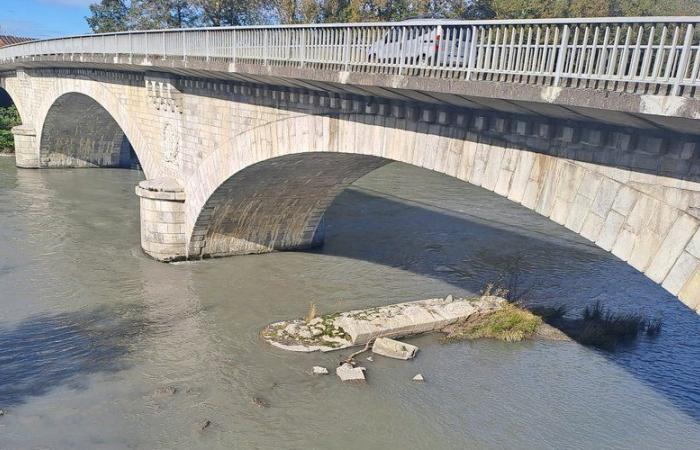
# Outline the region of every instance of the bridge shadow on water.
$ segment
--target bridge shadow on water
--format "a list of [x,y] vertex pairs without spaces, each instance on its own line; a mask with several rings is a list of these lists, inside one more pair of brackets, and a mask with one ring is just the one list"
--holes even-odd
[[455,292],[479,292],[487,282],[496,280],[514,260],[519,260],[523,286],[531,287],[526,304],[555,306],[564,304],[571,315],[578,315],[584,307],[598,301],[615,312],[642,312],[650,318],[663,318],[663,331],[654,339],[645,335],[632,344],[620,345],[613,351],[594,350],[664,397],[689,416],[700,422],[700,317],[663,289],[627,264],[570,231],[533,212],[478,188],[471,187],[468,195],[475,198],[472,209],[462,212],[436,207],[436,202],[419,203],[361,187],[354,187],[341,194],[327,212],[326,242],[320,253],[371,262],[443,281],[456,288]]
[[5,408],[19,405],[27,401],[29,397],[42,395],[59,386],[67,386],[73,389],[86,389],[88,375],[98,373],[112,373],[127,368],[125,358],[138,338],[148,331],[148,323],[144,320],[140,308],[132,305],[125,309],[101,307],[82,311],[31,316],[12,326],[0,327],[0,406]]

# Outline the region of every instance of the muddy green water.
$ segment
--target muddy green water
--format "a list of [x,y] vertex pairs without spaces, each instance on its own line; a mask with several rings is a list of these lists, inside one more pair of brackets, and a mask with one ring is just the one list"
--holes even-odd
[[[377,449],[630,448],[696,448],[700,439],[700,318],[629,266],[552,222],[493,194],[427,171],[397,164],[375,171],[341,195],[328,212],[327,244],[316,252],[269,254],[169,265],[149,260],[139,248],[138,200],[132,191],[142,173],[122,170],[15,170],[12,159],[0,158],[0,409],[0,449],[63,448],[204,448]],[[574,343],[544,342],[505,343],[484,341],[444,345],[431,335],[410,340],[422,348],[417,360],[406,362],[378,358],[368,364],[368,385],[342,385],[334,376],[316,377],[307,374],[313,365],[335,366],[341,354],[290,354],[261,343],[257,332],[269,322],[302,315],[311,300],[324,312],[445,295],[475,293],[517,256],[522,256],[526,282],[537,284],[530,296],[540,302],[566,302],[573,310],[597,299],[619,310],[641,310],[664,317],[664,330],[658,339],[645,338],[612,354],[586,348]],[[166,385],[178,387],[175,395],[160,397],[153,392]],[[253,396],[267,400],[268,409],[252,405]],[[205,419],[213,423],[203,434],[196,426]],[[419,371],[427,379],[423,385],[410,381]]]

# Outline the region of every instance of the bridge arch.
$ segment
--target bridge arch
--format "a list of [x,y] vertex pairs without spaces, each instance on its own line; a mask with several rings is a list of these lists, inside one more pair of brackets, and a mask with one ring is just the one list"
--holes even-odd
[[[344,188],[363,175],[391,161],[399,161],[445,174],[492,191],[541,214],[579,234],[627,262],[664,287],[694,309],[700,307],[700,265],[700,235],[698,218],[672,202],[665,201],[657,193],[645,191],[643,178],[656,175],[635,174],[624,169],[581,162],[561,157],[555,152],[533,151],[532,147],[501,139],[487,132],[492,127],[503,129],[503,123],[486,123],[484,132],[471,132],[462,124],[441,124],[390,118],[361,120],[327,115],[293,114],[239,133],[226,145],[209,155],[188,179],[185,187],[185,229],[189,258],[219,256],[310,247],[322,239],[321,221],[325,209]],[[547,145],[567,147],[565,137],[546,137]]]
[[[123,152],[124,140],[129,142],[147,178],[157,176],[160,166],[136,120],[128,114],[126,106],[99,81],[74,78],[57,80],[46,87],[35,116],[38,144],[39,167],[49,167],[53,165],[64,167],[118,166]],[[62,155],[61,160],[52,160],[52,155]]]
[[57,98],[48,110],[44,119],[39,146],[41,167],[129,167],[131,163],[131,146],[124,132],[107,110],[87,95],[76,93],[66,93]]
[[[21,120],[23,124],[27,123],[29,116],[22,102],[23,97],[18,91],[13,83],[4,82],[0,82],[0,98],[5,97],[3,100],[8,100],[16,107]],[[3,79],[1,80],[5,81],[8,79]]]

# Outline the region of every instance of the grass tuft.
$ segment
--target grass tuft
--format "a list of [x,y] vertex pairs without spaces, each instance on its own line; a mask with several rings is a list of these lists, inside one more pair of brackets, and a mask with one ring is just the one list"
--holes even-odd
[[472,316],[464,322],[449,327],[448,333],[443,339],[448,342],[459,341],[469,339],[491,338],[509,342],[516,342],[532,336],[542,323],[542,319],[526,310],[512,304],[506,304],[503,308],[484,315]]

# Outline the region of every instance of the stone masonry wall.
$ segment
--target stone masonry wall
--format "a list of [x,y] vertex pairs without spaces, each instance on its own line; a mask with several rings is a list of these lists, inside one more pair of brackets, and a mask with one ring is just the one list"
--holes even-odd
[[[154,73],[126,73],[67,68],[0,75],[0,82],[20,105],[24,128],[36,130],[37,156],[41,140],[52,138],[41,135],[48,112],[58,98],[68,93],[81,93],[93,99],[109,113],[135,149],[148,179],[170,179],[184,191],[174,227],[152,227],[151,240],[165,244],[154,257],[168,260],[168,252],[193,256],[222,255],[237,247],[241,252],[294,247],[314,235],[325,209],[337,192],[373,167],[389,161],[400,161],[440,172],[493,191],[556,221],[631,264],[696,310],[700,307],[700,155],[698,137],[610,127],[594,122],[553,122],[538,116],[518,116],[432,104],[401,101],[259,85],[229,81],[180,78]],[[321,160],[318,153],[351,155]],[[287,223],[294,223],[294,233],[281,232]],[[174,218],[149,216],[154,222]],[[331,168],[323,166],[323,161],[332,161]]]

